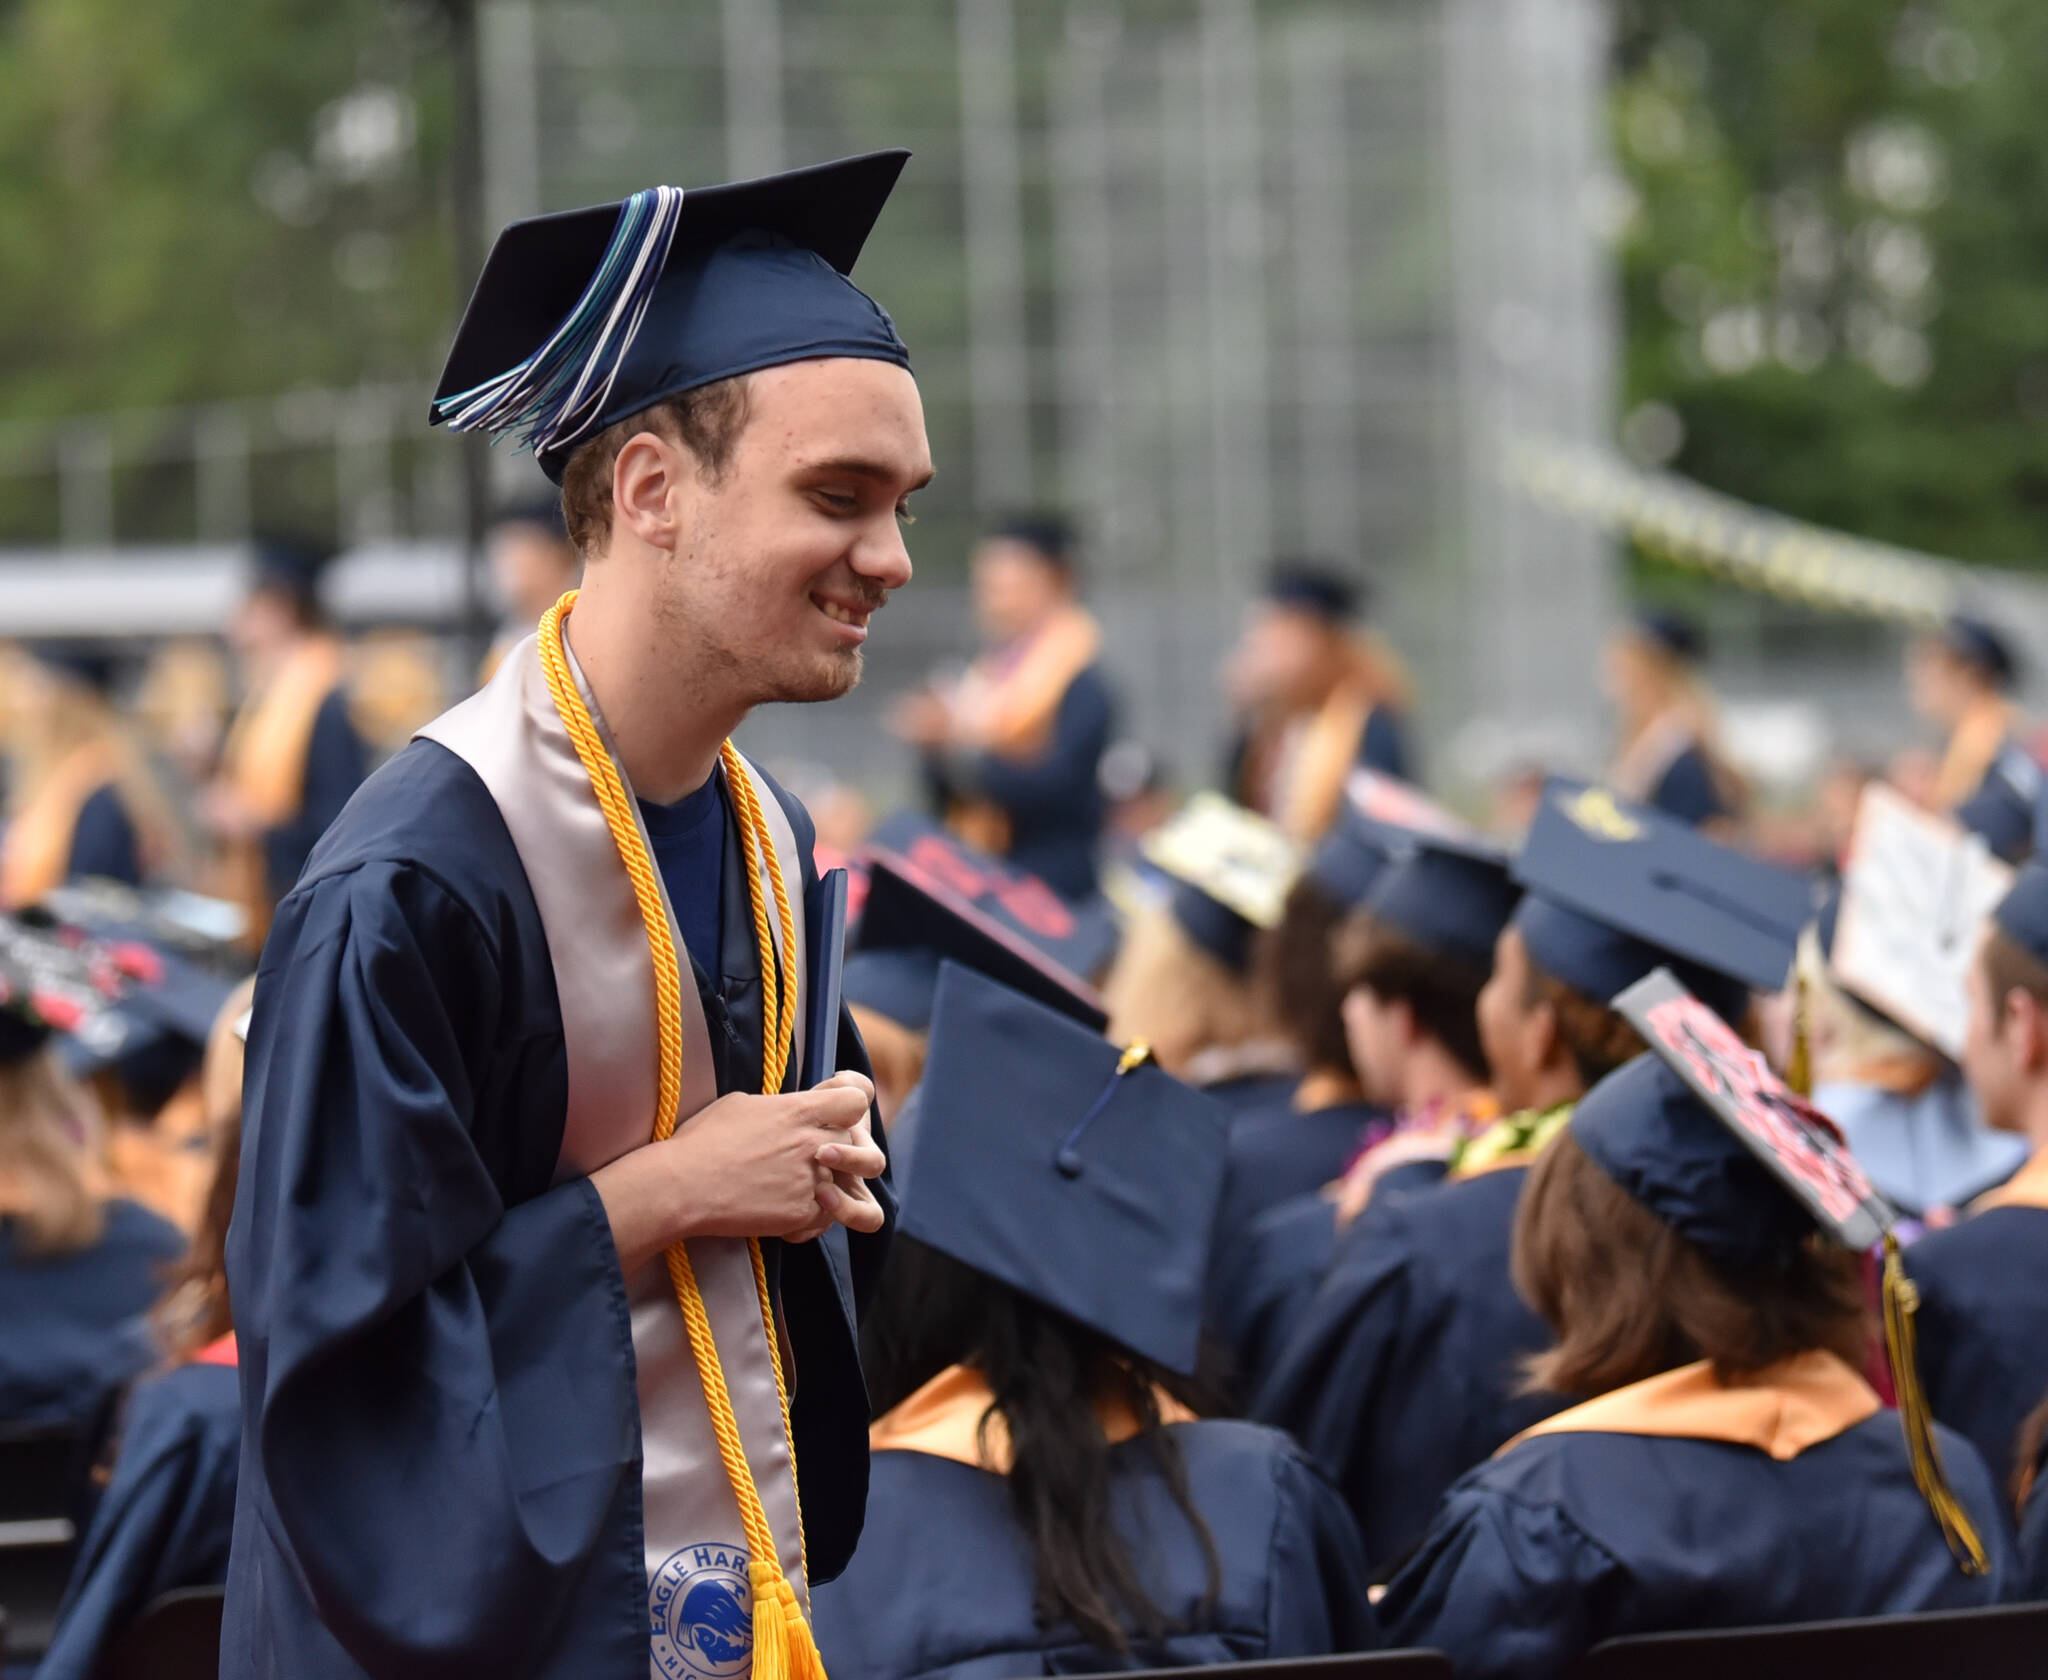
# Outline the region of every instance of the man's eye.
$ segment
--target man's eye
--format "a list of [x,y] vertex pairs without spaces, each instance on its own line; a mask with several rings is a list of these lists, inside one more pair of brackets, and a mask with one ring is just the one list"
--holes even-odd
[[851,513],[858,509],[858,498],[849,495],[827,491],[820,491],[815,494],[820,503],[834,513]]

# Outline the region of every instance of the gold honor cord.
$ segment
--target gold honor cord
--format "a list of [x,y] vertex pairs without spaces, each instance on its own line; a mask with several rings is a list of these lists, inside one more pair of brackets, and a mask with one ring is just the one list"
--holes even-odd
[[[673,1135],[682,1084],[681,963],[665,909],[657,870],[640,831],[630,797],[568,667],[561,629],[578,596],[572,589],[547,611],[538,628],[538,649],[551,696],[587,774],[633,887],[649,941],[656,986],[658,1078],[654,1141]],[[667,1266],[703,1387],[721,1459],[737,1502],[748,1546],[754,1629],[754,1680],[825,1680],[825,1667],[794,1587],[781,1568],[778,1545],[754,1482],[709,1321],[684,1242],[666,1250]],[[729,739],[721,746],[721,762],[740,826],[763,985],[763,1095],[780,1092],[792,1051],[797,1005],[795,976],[784,984],[766,907],[772,897],[786,952],[795,949],[794,917],[779,860],[749,776]],[[795,1488],[796,1461],[786,1385],[760,1242],[749,1238],[749,1247]],[[797,1507],[800,1545],[802,1522],[799,1492]],[[764,857],[769,891],[763,892]]]

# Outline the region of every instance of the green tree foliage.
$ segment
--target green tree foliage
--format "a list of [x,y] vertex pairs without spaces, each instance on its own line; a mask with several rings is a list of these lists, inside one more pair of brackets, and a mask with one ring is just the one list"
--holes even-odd
[[2026,0],[1626,0],[1612,108],[1616,149],[1634,194],[1621,254],[1627,336],[1624,438],[1714,487],[1832,526],[1977,562],[2048,564],[2048,134],[2039,93],[2048,82],[2048,7]]
[[446,93],[433,12],[386,0],[4,0],[0,5],[0,385],[8,417],[22,420],[421,374],[450,316],[449,261],[442,210]]

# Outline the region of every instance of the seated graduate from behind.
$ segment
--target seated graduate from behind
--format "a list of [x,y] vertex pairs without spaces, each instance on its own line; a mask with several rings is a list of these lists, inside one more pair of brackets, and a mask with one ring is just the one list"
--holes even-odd
[[224,1005],[205,1055],[204,1100],[214,1140],[214,1176],[200,1229],[156,1311],[162,1369],[137,1384],[125,1403],[111,1479],[80,1545],[60,1609],[54,1640],[37,1670],[38,1680],[91,1680],[105,1646],[159,1594],[186,1587],[221,1584],[226,1580],[241,1433],[236,1350],[222,1258],[237,1176],[243,1048],[240,1034],[254,981],[239,987]]
[[1107,963],[1115,948],[1116,928],[1106,903],[1070,907],[1045,883],[973,849],[927,820],[907,814],[887,820],[870,841],[867,889],[844,969],[843,995],[870,1057],[880,1117],[891,1130],[891,1157],[901,1159],[908,1137],[894,1128],[922,1077],[940,961],[948,957],[1063,1010],[1098,1031],[1108,1019],[1086,978]]
[[1242,1116],[1292,1092],[1301,1076],[1298,1052],[1280,1028],[1271,994],[1255,963],[1259,932],[1276,926],[1300,861],[1295,846],[1265,818],[1204,792],[1144,841],[1143,856],[1169,882],[1165,901],[1137,909],[1102,988],[1112,1035],[1121,1042],[1146,1041],[1160,1066]]
[[0,964],[0,1328],[0,1424],[93,1426],[111,1397],[147,1364],[152,1353],[144,1317],[159,1293],[163,1270],[184,1251],[185,1238],[174,1226],[130,1200],[109,1195],[99,1156],[102,1119],[92,1098],[65,1073],[57,1058],[53,1029],[31,997],[26,971]]
[[90,877],[138,885],[173,862],[178,836],[176,819],[142,749],[113,704],[114,661],[98,648],[75,642],[24,643],[26,656],[12,663],[9,710],[11,806],[0,850],[0,908],[23,909],[67,881]]
[[[1578,1103],[1569,1126],[1533,1168],[1515,1223],[1515,1280],[1556,1331],[1557,1345],[1530,1365],[1530,1380],[1552,1391],[1596,1397],[1538,1423],[1458,1483],[1379,1605],[1390,1636],[1447,1652],[1462,1680],[1540,1680],[1565,1674],[1599,1641],[1629,1635],[1965,1608],[1996,1603],[2011,1590],[2016,1565],[1996,1481],[1967,1441],[1916,1416],[1889,1412],[1861,1373],[1875,1343],[1859,1252],[1882,1234],[1882,1207],[1836,1141],[1701,1004],[1679,995],[1644,1023],[1661,1048],[1607,1077]],[[1663,1057],[1667,1054],[1721,1081],[1721,1101],[1754,1117],[1723,1116]],[[1844,1214],[1824,1231],[1788,1184],[1803,1173]],[[1774,1135],[1791,1161],[1774,1170],[1756,1153]]]
[[1492,1120],[1497,1108],[1486,1078],[1474,1013],[1495,940],[1517,899],[1501,850],[1487,842],[1441,839],[1380,828],[1391,858],[1332,939],[1332,970],[1349,1056],[1366,1099],[1391,1115],[1369,1147],[1352,1161],[1340,1182],[1277,1203],[1225,1238],[1217,1257],[1212,1293],[1213,1326],[1231,1353],[1238,1382],[1251,1395],[1271,1371],[1332,1260],[1339,1236],[1382,1176],[1404,1192],[1437,1180],[1457,1143]]
[[1515,1361],[1547,1346],[1550,1333],[1515,1293],[1508,1271],[1513,1216],[1530,1166],[1565,1126],[1578,1095],[1641,1048],[1637,1035],[1607,1004],[1618,991],[1664,964],[1680,972],[1732,1024],[1750,1014],[1750,987],[1781,984],[1808,901],[1804,883],[1605,790],[1552,781],[1514,866],[1526,893],[1501,935],[1477,1019],[1497,1091],[1511,1115],[1459,1152],[1448,1183],[1413,1195],[1378,1194],[1351,1229],[1259,1398],[1255,1414],[1292,1430],[1337,1477],[1358,1516],[1375,1569],[1389,1567],[1420,1534],[1450,1482],[1560,1401],[1522,1390]]
[[1960,1207],[2009,1178],[2029,1152],[2021,1137],[1986,1126],[1961,1071],[1939,1051],[1852,994],[1839,981],[1830,963],[1842,895],[1832,891],[1815,923],[1802,934],[1795,969],[1797,1000],[1804,1029],[1812,1101],[1842,1129],[1852,1151],[1873,1183],[1897,1208],[1918,1218]]
[[2048,1395],[2022,1425],[2018,1452],[2019,1466],[2012,1480],[2019,1521],[2019,1543],[2022,1578],[2019,1590],[2009,1596],[2037,1601],[2048,1598],[2048,1479],[2042,1472],[2048,1469]]
[[1341,1498],[1282,1434],[1245,1423],[1199,1420],[1194,1384],[1207,1241],[1221,1185],[1227,1118],[1217,1105],[1076,1024],[975,973],[948,963],[939,982],[918,1147],[908,1175],[901,1232],[872,1326],[873,1476],[865,1537],[844,1577],[815,1595],[819,1645],[834,1680],[955,1680],[992,1674],[1085,1672],[1312,1655],[1373,1643],[1360,1550]]
[[1988,1124],[2025,1139],[2032,1155],[2006,1183],[1978,1199],[1960,1225],[1925,1236],[1907,1253],[1908,1266],[1920,1290],[1920,1362],[1933,1415],[1968,1437],[2000,1475],[2012,1471],[2019,1426],[2048,1384],[2048,1168],[2048,864],[2027,865],[1996,909],[1967,979],[1969,1015],[1962,1067]]

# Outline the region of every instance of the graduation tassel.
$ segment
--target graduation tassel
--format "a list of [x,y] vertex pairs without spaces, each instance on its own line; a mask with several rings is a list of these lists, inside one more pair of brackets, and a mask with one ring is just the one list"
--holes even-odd
[[1803,1098],[1812,1096],[1811,1011],[1809,984],[1804,974],[1795,970],[1793,998],[1792,1041],[1785,1083],[1793,1093]]
[[[753,1608],[753,1673],[757,1680],[827,1680],[825,1667],[796,1588],[781,1566],[779,1547],[752,1474],[706,1308],[684,1242],[666,1250],[667,1267],[704,1391],[711,1424],[744,1530]],[[561,628],[577,597],[572,589],[544,614],[538,632],[539,655],[552,699],[589,778],[632,884],[649,943],[655,980],[658,1066],[656,1141],[674,1135],[682,1077],[681,966],[655,865],[635,819],[632,800],[570,672]],[[797,1005],[795,976],[783,977],[768,911],[772,901],[784,952],[795,950],[794,913],[777,855],[749,774],[729,739],[720,748],[726,783],[739,822],[763,986],[762,1093],[780,1092],[793,1049]],[[787,1386],[760,1243],[750,1238],[749,1249],[788,1455],[801,1547],[802,1514]]]
[[1934,1516],[1951,1551],[1966,1575],[1983,1575],[1989,1570],[1986,1552],[1965,1509],[1945,1479],[1928,1405],[1918,1376],[1914,1319],[1918,1304],[1917,1289],[1903,1267],[1901,1250],[1895,1235],[1887,1229],[1883,1238],[1884,1259],[1881,1289],[1886,1347],[1892,1380],[1906,1437],[1915,1482]]

